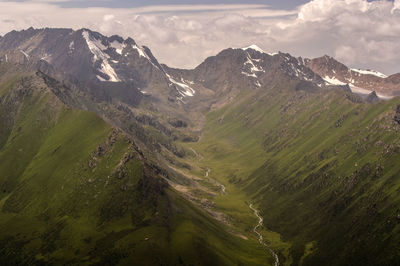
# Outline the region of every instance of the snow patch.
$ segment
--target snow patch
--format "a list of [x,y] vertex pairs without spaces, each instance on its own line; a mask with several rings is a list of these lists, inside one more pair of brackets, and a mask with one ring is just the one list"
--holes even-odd
[[97,60],[105,58],[106,59],[108,58],[108,54],[107,56],[103,51],[106,47],[99,41],[90,37],[89,32],[83,30],[82,35],[86,42],[90,51],[91,51],[94,56],[93,57],[93,62],[96,62]]
[[107,81],[105,79],[98,75],[95,76],[101,81]]
[[[99,60],[102,62],[99,71],[103,73],[109,77],[108,81],[115,82],[120,82],[120,80],[118,76],[113,68],[110,64],[108,60],[110,56],[102,51],[107,49],[107,47],[102,44],[100,40],[95,39],[90,36],[89,32],[83,30],[82,35],[84,39],[85,39],[89,49],[93,55],[93,63],[94,63]],[[105,81],[104,79],[99,76],[96,77],[101,81]]]
[[370,70],[353,69],[350,69],[353,71],[361,74],[368,75],[372,75],[382,78],[387,78],[387,75],[384,74],[376,71]]
[[[156,68],[161,70],[162,71],[158,66],[154,63],[153,62],[149,56],[147,54],[142,47],[138,47],[137,45],[132,45],[132,48],[138,51],[140,57],[144,57],[145,58]],[[127,54],[124,56],[127,56],[128,52]]]
[[179,94],[183,97],[189,96],[190,97],[194,96],[195,92],[195,90],[188,85],[184,83],[180,82],[177,81],[173,78],[167,73],[165,73],[171,83],[176,85],[182,89],[183,90],[180,90],[178,89]]
[[257,75],[253,73],[249,74],[251,73],[247,73],[243,71],[241,72],[244,76],[245,75],[249,77],[252,77],[257,78]]
[[137,50],[140,56],[146,58],[150,60],[149,58],[142,48],[138,47],[137,45],[133,45],[132,47]]
[[[289,75],[295,76],[300,79],[307,81],[312,82],[314,81],[312,75],[311,77],[309,73],[305,73],[304,70],[304,60],[301,58],[297,58],[296,61],[292,61],[290,57],[284,56],[287,62],[288,66],[290,66],[291,72],[289,72]],[[295,63],[293,62],[297,62],[297,64]],[[316,84],[319,85],[321,85],[320,84]],[[319,86],[321,87],[323,85]]]
[[249,49],[251,49],[257,51],[261,53],[263,53],[267,54],[271,56],[277,55],[279,53],[268,53],[263,50],[258,46],[254,44],[246,47],[241,48],[242,50],[247,51]]
[[347,85],[347,83],[342,82],[334,77],[332,77],[326,76],[322,78],[328,83],[332,85]]
[[244,64],[246,65],[249,64],[251,65],[251,71],[252,73],[257,72],[265,72],[265,70],[256,66],[250,57],[248,55],[247,60]]
[[109,81],[114,82],[120,82],[120,80],[115,72],[115,71],[108,62],[103,60],[103,64],[102,62],[100,71],[105,74],[109,76]]
[[[265,74],[265,70],[255,65],[254,61],[253,60],[250,56],[248,52],[247,53],[247,60],[248,61],[244,62],[244,66],[250,65],[250,73],[243,71],[241,73],[249,77],[255,78],[257,79],[258,77],[256,74],[256,72],[264,72]],[[261,86],[258,80],[256,80],[256,86],[260,87]]]
[[21,50],[19,51],[25,56],[28,61],[29,61],[29,56],[25,51]]
[[52,57],[46,53],[42,58],[39,59],[47,62],[49,63],[51,62],[47,59],[50,57]]

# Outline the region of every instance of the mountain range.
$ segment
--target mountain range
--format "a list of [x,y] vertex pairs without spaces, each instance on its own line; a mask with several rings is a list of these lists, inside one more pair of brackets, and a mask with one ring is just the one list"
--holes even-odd
[[388,76],[373,70],[351,69],[329,56],[311,59],[298,57],[285,53],[267,53],[255,45],[242,48],[229,48],[207,59],[194,69],[176,69],[160,63],[148,47],[137,44],[132,38],[108,37],[88,29],[32,29],[13,31],[0,38],[0,257],[4,265],[53,265],[57,264],[124,265],[399,265],[400,191],[400,137],[400,73]]

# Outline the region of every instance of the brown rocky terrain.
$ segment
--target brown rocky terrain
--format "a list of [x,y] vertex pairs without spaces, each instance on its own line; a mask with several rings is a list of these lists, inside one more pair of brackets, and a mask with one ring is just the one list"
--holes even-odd
[[355,92],[366,94],[375,91],[380,97],[388,96],[390,97],[400,95],[400,74],[396,74],[389,76],[383,74],[372,70],[366,70],[352,69],[341,63],[329,56],[325,55],[325,56],[317,58],[305,60],[305,65],[309,67],[313,71],[322,77],[329,81],[340,84],[341,83],[349,84]]

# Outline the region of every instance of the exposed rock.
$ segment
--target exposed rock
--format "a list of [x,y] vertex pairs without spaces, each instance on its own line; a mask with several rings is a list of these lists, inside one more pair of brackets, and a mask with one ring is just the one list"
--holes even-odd
[[96,163],[92,160],[90,160],[88,164],[89,168],[91,168],[91,169],[95,167],[96,165]]
[[122,169],[123,170],[120,170],[118,174],[118,178],[121,179],[125,177],[126,176],[126,172]]
[[367,96],[366,100],[367,102],[372,104],[378,101],[379,101],[379,97],[377,95],[375,91],[372,92]]
[[173,127],[178,128],[182,128],[182,127],[186,128],[188,126],[186,122],[178,119],[170,119],[169,122]]
[[95,152],[97,156],[101,156],[100,157],[104,155],[105,151],[104,147],[103,147],[100,145],[99,145],[96,150],[96,152]]
[[400,105],[398,105],[396,109],[396,115],[395,113],[394,119],[399,125],[400,123]]
[[335,122],[335,126],[336,128],[341,127],[343,123],[347,116],[345,115],[341,115],[339,119]]
[[215,202],[210,201],[210,200],[204,198],[202,199],[201,200],[201,205],[205,208],[215,208],[216,206]]
[[318,91],[319,89],[319,87],[313,83],[308,81],[301,81],[296,85],[295,89],[296,91],[300,91],[300,90],[312,93]]
[[361,97],[355,94],[351,93],[346,93],[346,98],[350,101],[354,103],[362,103],[363,101]]

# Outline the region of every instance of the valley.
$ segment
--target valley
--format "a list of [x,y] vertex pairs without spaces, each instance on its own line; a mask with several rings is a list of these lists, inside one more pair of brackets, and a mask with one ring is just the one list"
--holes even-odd
[[[400,262],[398,250],[400,223],[399,217],[400,165],[400,114],[396,75],[384,76],[372,72],[349,69],[332,58],[302,59],[283,53],[266,53],[255,46],[237,49],[227,48],[191,70],[175,69],[159,63],[147,47],[138,45],[133,39],[116,36],[107,37],[87,29],[31,29],[19,32],[14,31],[0,38],[0,257],[8,265],[55,265],[60,264],[109,265],[276,265],[395,265]],[[391,88],[384,87],[385,82],[391,82]]]

